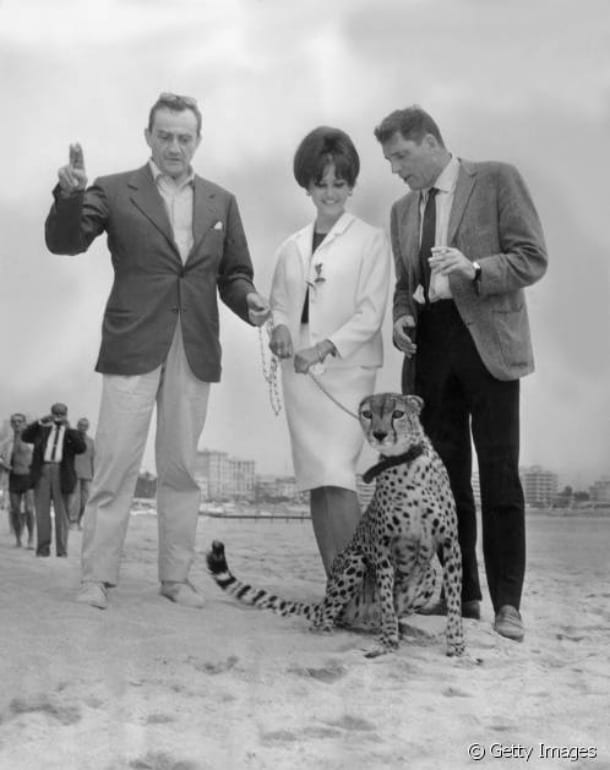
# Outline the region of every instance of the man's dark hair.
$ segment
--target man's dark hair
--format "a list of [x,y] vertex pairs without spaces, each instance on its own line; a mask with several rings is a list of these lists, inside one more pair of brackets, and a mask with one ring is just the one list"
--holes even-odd
[[168,109],[175,112],[181,112],[185,110],[191,110],[196,117],[197,125],[197,136],[201,136],[202,120],[202,115],[194,98],[187,96],[164,92],[159,97],[150,110],[148,125],[148,130],[152,131],[155,115],[158,110],[163,109]]
[[302,187],[307,189],[312,182],[316,184],[321,181],[327,168],[330,164],[334,165],[336,177],[345,181],[352,188],[355,184],[360,168],[359,156],[353,143],[349,136],[342,130],[326,126],[320,126],[310,132],[301,142],[295,153],[293,165],[293,170],[296,181]]
[[398,132],[405,140],[410,140],[419,144],[427,133],[434,136],[442,147],[446,147],[437,124],[429,114],[416,104],[404,109],[397,110],[389,114],[374,130],[375,137],[382,144],[388,141]]

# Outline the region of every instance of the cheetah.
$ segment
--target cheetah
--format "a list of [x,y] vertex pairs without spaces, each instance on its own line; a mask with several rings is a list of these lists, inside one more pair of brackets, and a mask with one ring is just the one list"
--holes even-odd
[[288,601],[240,582],[229,570],[222,542],[214,541],[207,555],[208,569],[217,584],[240,601],[264,609],[270,609],[284,616],[300,615],[311,621],[312,630],[330,631],[336,626],[348,625],[368,614],[379,627],[379,643],[366,657],[375,657],[397,649],[399,644],[399,618],[424,607],[438,589],[441,569],[435,556],[440,553],[442,564],[442,585],[447,605],[446,641],[448,656],[462,655],[465,650],[461,609],[461,556],[458,542],[456,509],[446,469],[423,430],[419,417],[424,402],[419,396],[382,393],[365,397],[359,405],[358,416],[366,440],[380,455],[380,461],[364,474],[365,482],[377,478],[374,495],[349,544],[334,560],[323,600],[317,603]]

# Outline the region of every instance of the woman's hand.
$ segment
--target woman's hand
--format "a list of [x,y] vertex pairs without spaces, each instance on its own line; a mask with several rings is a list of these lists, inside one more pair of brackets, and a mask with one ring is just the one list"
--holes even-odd
[[314,346],[297,351],[294,363],[296,373],[307,373],[312,366],[323,363],[328,354],[336,355],[336,350],[333,344],[330,340],[324,340]]
[[289,358],[293,356],[293,347],[290,332],[287,326],[283,325],[279,325],[274,327],[270,338],[269,347],[274,354],[280,358]]
[[306,374],[313,365],[321,363],[321,359],[315,346],[300,350],[295,355],[294,363],[295,371],[298,373],[302,373]]

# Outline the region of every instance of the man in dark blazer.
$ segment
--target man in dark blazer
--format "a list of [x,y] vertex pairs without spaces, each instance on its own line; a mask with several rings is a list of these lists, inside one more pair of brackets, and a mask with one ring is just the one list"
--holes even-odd
[[526,185],[515,167],[497,162],[474,163],[456,158],[447,150],[436,122],[423,110],[416,106],[390,113],[374,131],[392,170],[407,183],[411,191],[392,206],[391,233],[396,272],[393,312],[395,345],[404,352],[403,391],[418,393],[424,400],[423,425],[447,467],[457,508],[463,569],[462,611],[466,617],[480,618],[480,589],[476,553],[476,511],[471,482],[471,432],[477,454],[481,490],[483,549],[488,586],[495,614],[494,629],[505,637],[521,640],[524,634],[520,605],[525,566],[525,523],[523,494],[519,477],[519,378],[533,371],[534,365],[524,289],[542,277],[548,264],[542,227]]
[[154,405],[157,409],[156,460],[158,478],[157,509],[159,528],[159,574],[162,595],[185,606],[202,607],[202,597],[187,580],[193,556],[200,495],[193,473],[197,444],[205,420],[210,384],[221,379],[217,292],[230,309],[249,324],[261,325],[269,315],[268,304],[254,289],[252,264],[236,201],[231,193],[193,173],[191,160],[201,140],[201,114],[193,98],[163,93],[151,108],[145,136],[152,159],[140,169],[99,178],[88,189],[81,146],[71,145],[69,164],[59,169],[59,183],[54,192],[55,201],[46,222],[46,243],[52,253],[75,254],[84,252],[98,235],[105,231],[114,271],[114,282],[105,309],[100,350],[96,370],[103,374],[103,387],[96,439],[96,469],[84,519],[81,590],[77,600],[102,609],[107,606],[107,589],[118,582],[119,564],[135,487]]
[[51,524],[50,507],[52,501],[54,510],[56,553],[58,557],[67,557],[69,522],[67,505],[76,483],[74,456],[85,451],[86,446],[78,431],[69,427],[68,420],[68,410],[65,404],[57,403],[51,406],[51,414],[29,425],[23,430],[22,441],[33,444],[32,460],[30,470],[31,482],[34,488],[37,531],[36,556],[45,557],[50,556],[51,534]]

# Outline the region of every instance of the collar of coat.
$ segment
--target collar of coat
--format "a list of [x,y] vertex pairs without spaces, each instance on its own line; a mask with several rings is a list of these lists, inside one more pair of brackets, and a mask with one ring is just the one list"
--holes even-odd
[[[352,224],[358,218],[350,212],[344,212],[334,224],[326,236],[321,246],[325,248],[338,236],[343,234]],[[293,237],[297,244],[300,251],[305,255],[310,256],[312,251],[312,245],[315,222],[310,222],[309,224],[297,232]]]
[[392,456],[382,456],[381,460],[366,471],[363,475],[363,481],[368,484],[382,472],[390,468],[404,464],[408,465],[424,453],[424,444],[416,444],[400,455]]

